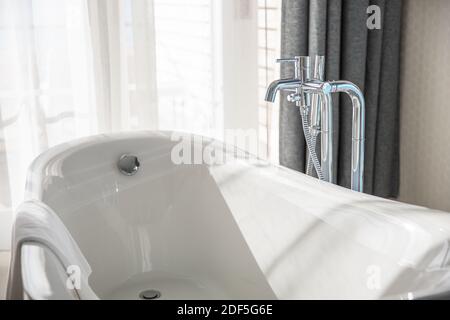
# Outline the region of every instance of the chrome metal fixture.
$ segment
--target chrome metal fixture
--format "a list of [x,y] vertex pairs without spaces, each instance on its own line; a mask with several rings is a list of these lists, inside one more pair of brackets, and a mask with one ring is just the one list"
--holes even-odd
[[130,176],[135,175],[138,170],[140,166],[139,160],[136,156],[129,154],[123,154],[119,159],[118,164],[118,168],[121,173],[125,175]]
[[[300,109],[305,137],[309,151],[308,162],[308,168],[312,162],[319,178],[332,183],[336,183],[336,174],[333,170],[333,110],[331,94],[341,92],[345,93],[351,98],[353,111],[352,122],[352,149],[351,172],[351,189],[362,192],[363,188],[364,156],[364,136],[365,104],[364,97],[360,89],[354,84],[348,81],[324,81],[323,77],[325,60],[323,56],[315,56],[313,75],[311,75],[311,58],[307,56],[297,56],[289,59],[278,59],[277,62],[286,63],[284,62],[294,63],[294,77],[289,79],[280,79],[272,82],[267,89],[265,100],[269,102],[274,102],[278,91],[284,90],[292,93],[287,96],[288,101],[295,102]],[[315,152],[316,137],[320,132],[320,145],[321,159],[319,164]]]
[[153,300],[157,299],[161,297],[161,292],[157,290],[152,289],[143,291],[139,294],[139,298],[143,300]]

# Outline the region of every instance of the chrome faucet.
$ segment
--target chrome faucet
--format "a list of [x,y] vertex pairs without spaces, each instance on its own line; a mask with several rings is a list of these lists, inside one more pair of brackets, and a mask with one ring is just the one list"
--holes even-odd
[[[314,137],[320,133],[320,144],[321,157],[320,164],[314,163],[319,178],[332,183],[336,183],[336,174],[333,169],[333,109],[331,95],[333,93],[344,92],[349,96],[352,102],[353,113],[352,118],[352,148],[351,171],[351,190],[363,192],[364,152],[364,134],[365,104],[364,97],[360,89],[354,84],[348,81],[323,81],[324,56],[316,56],[315,59],[313,76],[311,76],[310,57],[304,56],[297,56],[289,59],[278,59],[277,62],[287,62],[294,63],[294,77],[290,79],[280,79],[272,82],[267,89],[265,100],[269,102],[274,102],[278,91],[284,90],[292,93],[287,96],[288,101],[295,102],[300,109],[305,137],[310,155],[314,160],[315,152],[315,141]],[[305,115],[308,119],[304,120]],[[314,146],[310,145],[313,141]]]

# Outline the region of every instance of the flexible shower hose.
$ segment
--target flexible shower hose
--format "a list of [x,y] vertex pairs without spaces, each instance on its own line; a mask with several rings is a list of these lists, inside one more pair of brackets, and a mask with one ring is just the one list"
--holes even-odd
[[[306,143],[309,153],[309,157],[310,157],[313,164],[318,177],[320,180],[324,180],[323,174],[320,163],[318,159],[317,154],[315,148],[315,141],[316,139],[312,137],[309,128],[308,118],[307,115],[303,111],[301,105],[299,108],[302,120],[302,125]],[[307,169],[307,173],[308,173],[308,167]],[[309,169],[310,172],[312,170],[310,169]]]
[[[306,171],[307,175],[308,175],[312,176],[313,172],[314,168],[315,169],[313,164],[312,159],[308,151],[307,167]],[[316,141],[317,137],[314,135],[311,135],[311,138],[312,144],[314,147],[314,149],[316,145]]]

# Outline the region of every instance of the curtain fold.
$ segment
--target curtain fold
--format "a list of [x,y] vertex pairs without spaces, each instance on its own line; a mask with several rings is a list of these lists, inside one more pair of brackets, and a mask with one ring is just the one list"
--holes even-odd
[[[294,104],[286,102],[286,92],[281,92],[280,99],[281,103],[280,107],[279,134],[279,150],[280,164],[299,171],[305,171],[305,142],[303,138],[300,134],[302,131],[301,119],[299,116],[299,111]],[[281,45],[281,53],[282,57],[291,57],[297,55],[308,55],[308,35],[309,13],[309,1],[283,1],[282,6]],[[280,69],[282,78],[292,77],[294,70],[293,64],[282,64]]]
[[[396,197],[398,192],[398,134],[398,85],[400,40],[401,0],[283,0],[282,15],[281,53],[283,57],[308,54],[313,55],[317,54],[326,56],[326,80],[351,80],[363,90],[366,100],[366,119],[364,192],[386,197]],[[336,179],[339,185],[350,187],[351,158],[351,128],[352,110],[350,100],[346,95],[333,96],[334,134],[334,159]],[[295,106],[285,100],[283,95],[280,105],[280,164],[304,172],[306,152],[299,114]],[[377,5],[381,10],[381,29],[369,30],[366,24],[368,16],[367,9],[370,5]],[[293,73],[292,66],[283,66],[281,77],[291,77]]]
[[94,73],[94,93],[96,97],[96,104],[99,130],[107,132],[139,128],[157,129],[158,123],[157,101],[156,52],[153,0],[135,0],[131,1],[111,0],[88,0],[88,7],[90,38],[91,42]]

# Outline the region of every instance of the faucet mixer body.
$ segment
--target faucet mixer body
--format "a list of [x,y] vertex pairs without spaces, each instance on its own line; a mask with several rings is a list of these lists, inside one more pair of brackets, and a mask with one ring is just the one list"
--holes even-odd
[[294,78],[288,79],[279,79],[272,82],[267,89],[265,100],[269,102],[274,102],[277,94],[281,90],[292,92],[288,97],[288,100],[296,103],[304,112],[311,113],[309,134],[315,135],[320,133],[321,137],[320,142],[321,159],[320,164],[323,180],[334,183],[336,182],[336,173],[334,172],[333,155],[333,115],[332,94],[342,92],[347,94],[351,99],[353,111],[352,116],[352,146],[351,169],[351,189],[359,192],[363,192],[364,152],[364,136],[365,104],[364,97],[360,89],[354,84],[348,81],[339,80],[337,81],[323,81],[320,73],[323,73],[323,57],[316,56],[314,78],[310,74],[310,68],[309,57],[297,57],[290,59],[280,59],[276,62],[292,62],[295,66],[295,71]]

